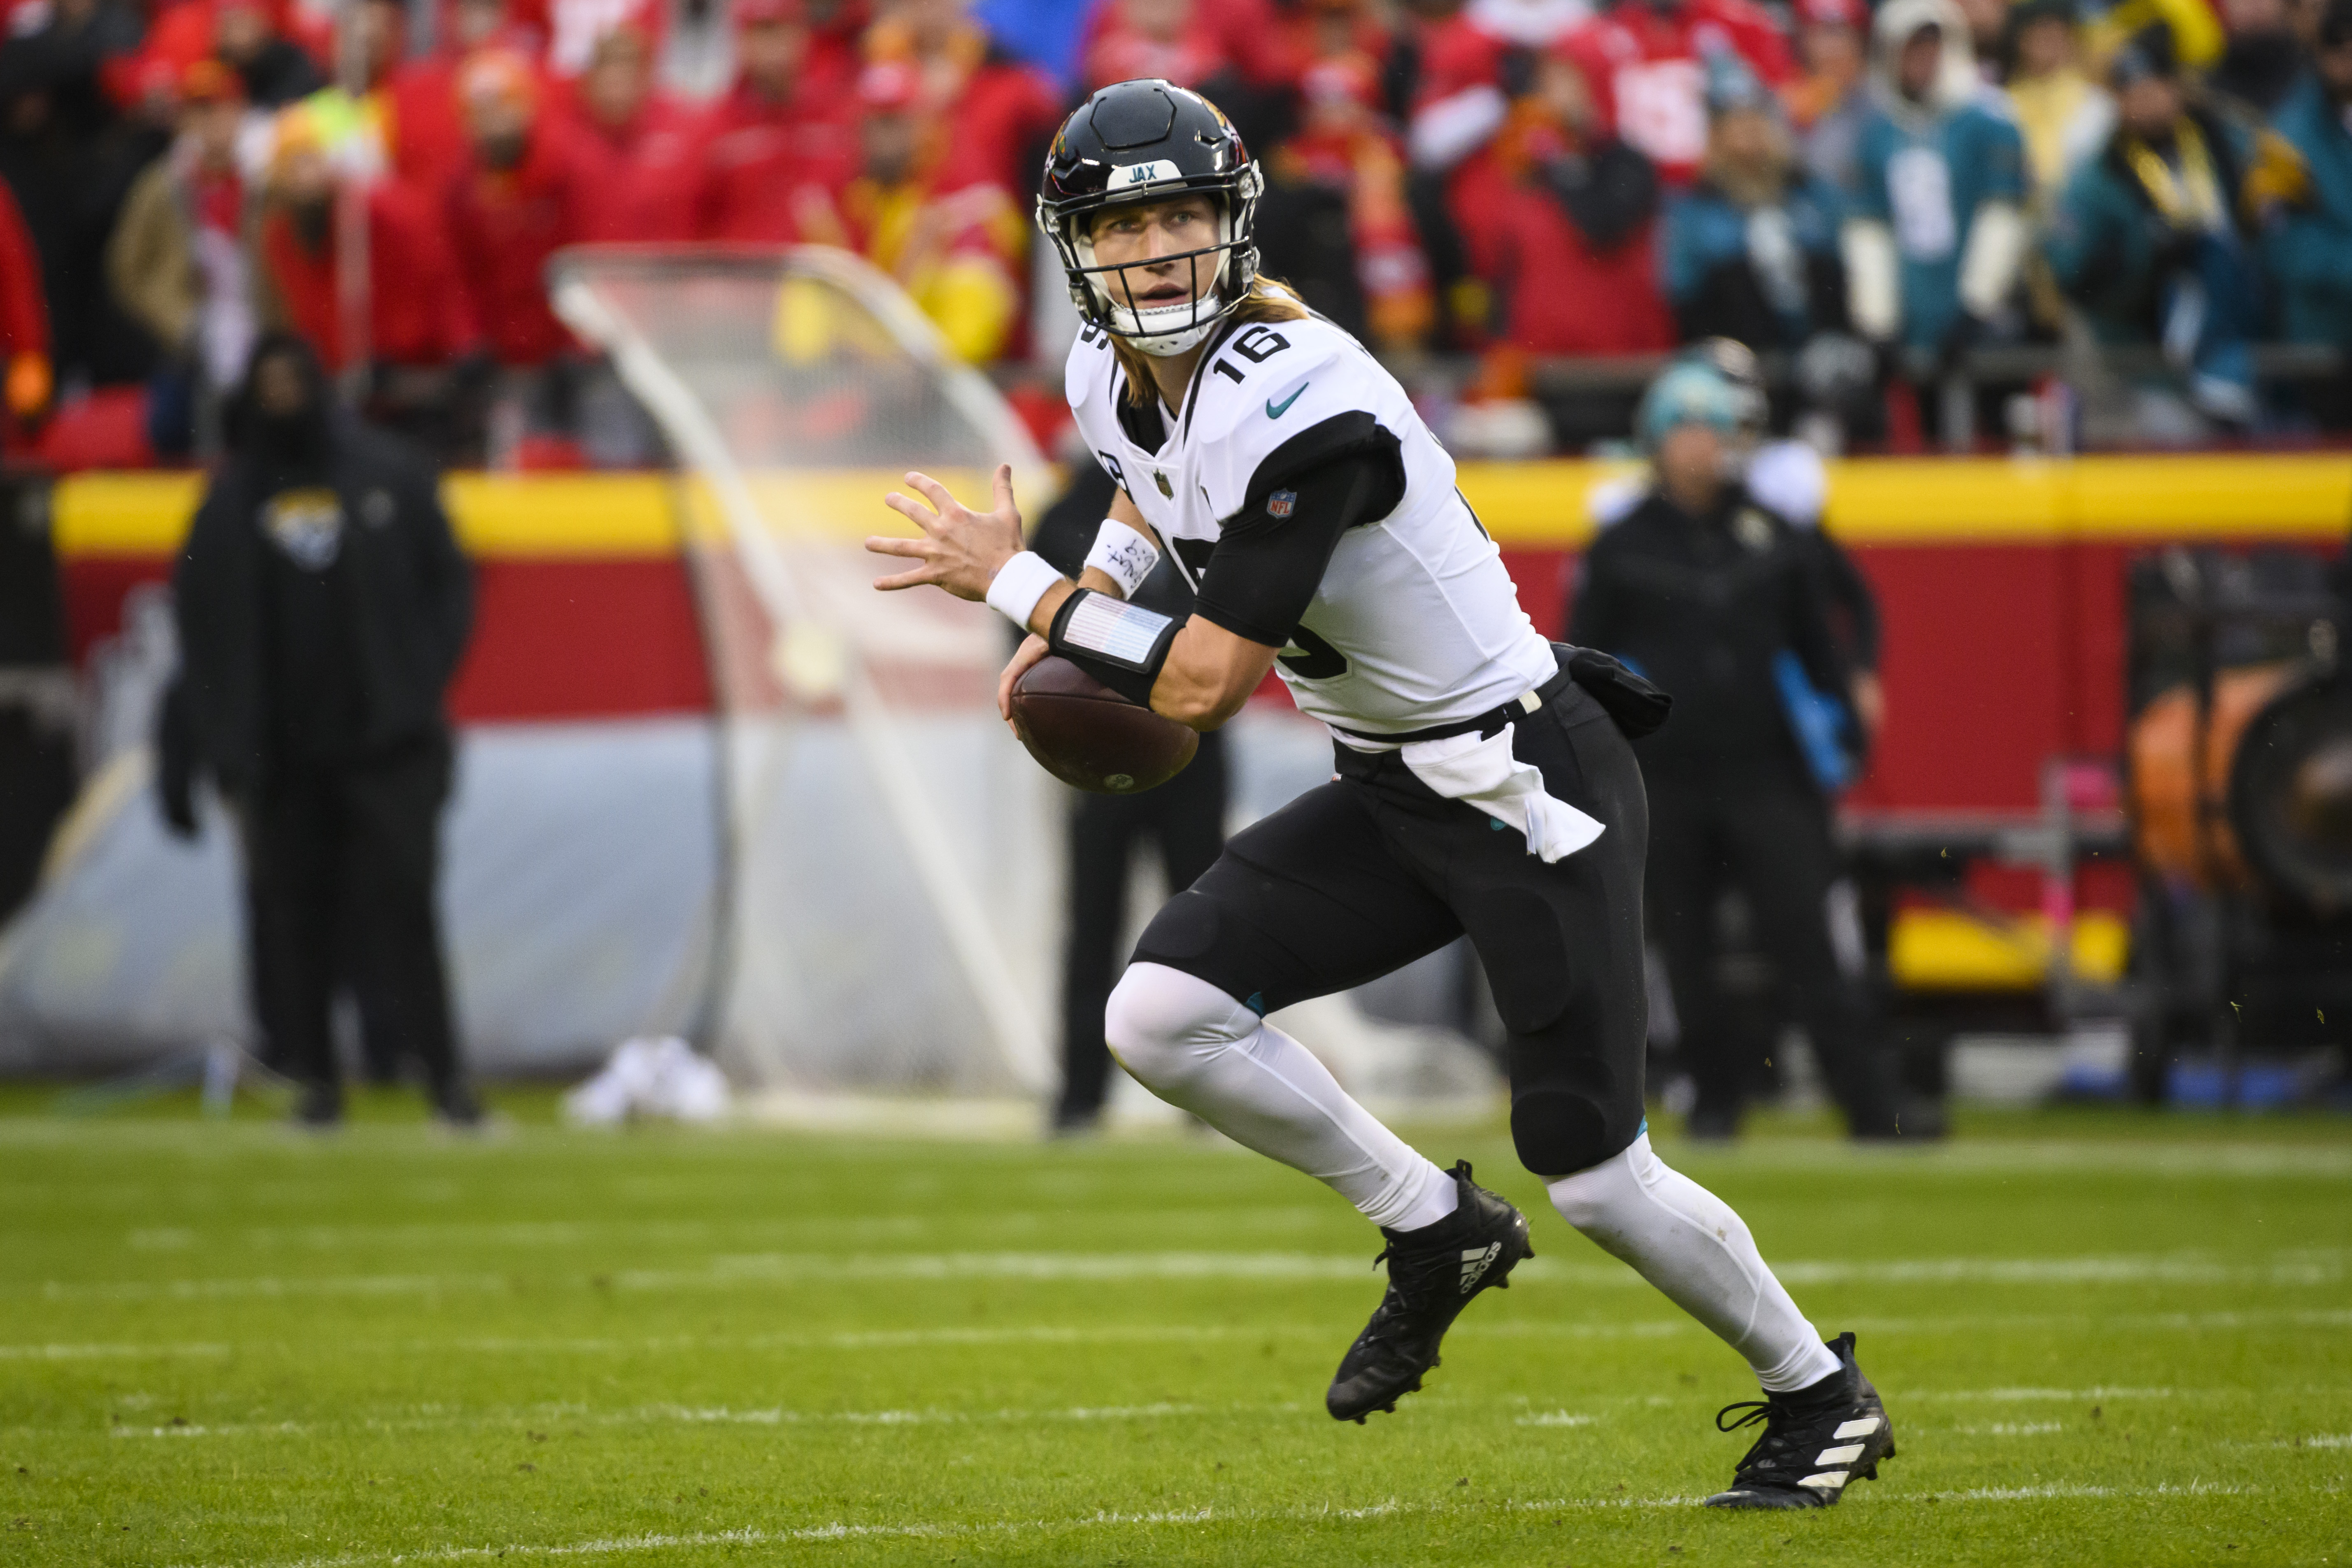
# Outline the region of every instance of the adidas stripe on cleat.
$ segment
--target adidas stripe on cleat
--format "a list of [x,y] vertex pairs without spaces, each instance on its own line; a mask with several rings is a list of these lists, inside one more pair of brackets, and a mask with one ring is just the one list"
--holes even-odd
[[[1852,1479],[1876,1479],[1878,1461],[1895,1457],[1894,1433],[1879,1395],[1854,1361],[1854,1336],[1849,1332],[1828,1343],[1840,1361],[1840,1372],[1804,1390],[1727,1406],[1717,1415],[1718,1430],[1734,1431],[1763,1420],[1766,1429],[1738,1466],[1732,1487],[1706,1500],[1706,1507],[1775,1510],[1826,1507],[1836,1503]],[[1745,1413],[1727,1426],[1723,1418],[1736,1412]]]
[[1327,1395],[1327,1408],[1335,1419],[1362,1422],[1374,1411],[1393,1412],[1398,1398],[1421,1389],[1424,1373],[1439,1364],[1438,1348],[1448,1327],[1478,1292],[1488,1288],[1507,1288],[1509,1274],[1520,1260],[1532,1255],[1528,1221],[1508,1201],[1474,1184],[1470,1163],[1460,1161],[1452,1173],[1457,1184],[1457,1209],[1439,1223],[1408,1234],[1383,1230],[1388,1245],[1377,1259],[1388,1262],[1390,1287],[1365,1330],[1347,1352]]

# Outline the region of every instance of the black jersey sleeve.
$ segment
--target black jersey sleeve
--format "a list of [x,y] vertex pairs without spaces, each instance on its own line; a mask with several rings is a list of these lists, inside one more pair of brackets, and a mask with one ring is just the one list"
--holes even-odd
[[1242,510],[1223,523],[1219,539],[1202,572],[1194,613],[1246,640],[1278,648],[1289,643],[1343,534],[1350,528],[1387,517],[1403,499],[1406,479],[1397,440],[1366,414],[1328,420],[1271,454],[1253,479]]

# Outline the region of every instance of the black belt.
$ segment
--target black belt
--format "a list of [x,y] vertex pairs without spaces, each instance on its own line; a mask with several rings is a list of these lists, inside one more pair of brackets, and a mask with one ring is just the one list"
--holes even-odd
[[1670,696],[1611,656],[1591,649],[1556,643],[1551,645],[1562,667],[1554,677],[1503,705],[1471,719],[1414,731],[1389,733],[1366,732],[1324,721],[1339,734],[1365,741],[1401,745],[1440,740],[1474,732],[1489,735],[1518,719],[1533,714],[1561,696],[1572,682],[1583,688],[1629,739],[1637,740],[1653,732],[1666,721],[1671,706]]
[[1563,667],[1554,677],[1506,703],[1473,718],[1419,730],[1385,733],[1364,731],[1326,722],[1339,733],[1356,739],[1401,745],[1440,740],[1474,732],[1490,734],[1498,731],[1503,726],[1531,715],[1563,694],[1574,679],[1569,669]]

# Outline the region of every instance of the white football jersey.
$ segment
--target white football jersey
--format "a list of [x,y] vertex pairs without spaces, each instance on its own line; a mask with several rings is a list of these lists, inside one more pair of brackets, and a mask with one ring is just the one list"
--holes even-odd
[[[1084,330],[1068,357],[1065,389],[1078,427],[1097,459],[1152,525],[1195,590],[1223,525],[1250,500],[1253,476],[1277,447],[1328,419],[1365,412],[1399,441],[1406,482],[1405,496],[1389,516],[1346,531],[1277,668],[1301,711],[1334,726],[1380,734],[1413,731],[1468,720],[1510,700],[1558,673],[1550,646],[1521,609],[1498,551],[1456,489],[1454,462],[1422,421],[1402,388],[1349,333],[1320,318],[1231,327],[1213,339],[1181,411],[1172,416],[1158,398],[1120,418],[1127,381],[1103,331]],[[1287,490],[1251,503],[1279,517]]]

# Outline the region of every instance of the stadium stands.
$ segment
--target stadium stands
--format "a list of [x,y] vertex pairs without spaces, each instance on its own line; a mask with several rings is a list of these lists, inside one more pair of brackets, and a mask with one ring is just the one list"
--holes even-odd
[[[2352,4],[2325,0],[2089,4],[1714,0],[15,0],[0,54],[0,302],[5,302],[7,454],[58,465],[150,456],[117,433],[144,418],[147,448],[169,464],[215,450],[217,393],[257,322],[291,321],[347,372],[350,395],[458,462],[505,467],[644,466],[658,443],[583,437],[599,372],[542,303],[545,256],[583,242],[828,243],[858,250],[906,285],[959,352],[1011,387],[1051,388],[1065,310],[1055,289],[1039,289],[1026,218],[1032,169],[1059,112],[1089,87],[1129,74],[1167,75],[1225,106],[1269,170],[1265,268],[1403,365],[1457,446],[1502,457],[1580,452],[1620,436],[1633,379],[1680,339],[1727,331],[1770,357],[1778,422],[1851,449],[2148,447],[2305,440],[2352,426],[2343,255],[2352,252]],[[1051,395],[1027,399],[1051,445]]]

